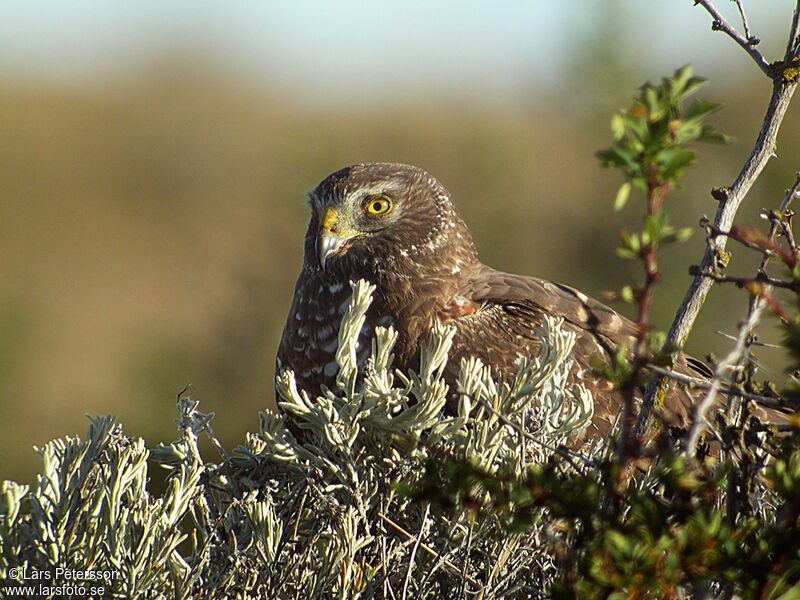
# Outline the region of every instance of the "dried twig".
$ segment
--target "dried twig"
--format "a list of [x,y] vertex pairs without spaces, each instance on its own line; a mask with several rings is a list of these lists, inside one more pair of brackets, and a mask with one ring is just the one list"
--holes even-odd
[[[675,372],[675,371],[652,365],[647,368],[656,373],[680,383],[687,385],[691,388],[707,389],[711,389],[714,380],[690,376]],[[756,402],[757,404],[772,408],[784,408],[785,405],[779,399],[757,394],[750,393],[729,385],[730,386],[721,388],[720,393],[732,395]]]
[[730,238],[736,241],[747,248],[771,256],[775,253],[774,249],[765,247],[754,242],[741,235],[741,232],[734,226],[731,231],[721,229],[710,223],[704,216],[700,221],[700,225],[706,229],[707,239],[707,244],[711,244],[712,239],[720,236]]
[[[430,555],[455,572],[461,574],[461,570],[454,563],[443,557],[432,548],[417,538],[419,547]],[[380,518],[410,540],[416,537],[382,513],[378,513],[378,517]],[[465,579],[475,586],[480,587],[480,583],[469,575],[464,575]]]
[[748,20],[741,0],[733,0],[736,5],[740,15],[744,32],[745,37],[750,45],[754,46],[761,42],[759,39],[751,35]]
[[[782,202],[776,211],[771,211],[769,216],[771,225],[768,236],[770,242],[774,241],[776,235],[779,227],[789,243],[793,253],[796,253],[796,247],[791,229],[784,227],[784,221],[783,217],[788,209],[791,202],[800,196],[800,172],[798,170],[794,184],[787,191]],[[758,268],[758,273],[764,273],[767,264],[772,254],[765,253]]]
[[712,30],[717,31],[722,31],[730,37],[749,54],[759,67],[768,77],[772,77],[772,71],[770,66],[763,56],[755,47],[758,42],[755,38],[749,36],[749,28],[742,7],[737,3],[744,22],[745,30],[747,37],[743,36],[730,25],[718,11],[710,0],[695,0],[695,4],[703,6],[713,19],[712,26]]
[[754,284],[760,283],[774,287],[790,290],[795,292],[800,291],[800,282],[792,280],[781,280],[773,278],[763,274],[760,274],[754,278],[741,277],[721,275],[712,271],[706,271],[692,270],[692,274],[697,274],[710,279],[717,283],[732,283],[741,288]]
[[[422,539],[430,510],[430,504],[426,504],[425,513],[421,521],[420,533],[416,538],[413,548],[409,557],[408,567],[403,584],[402,594],[401,596],[402,600],[406,600],[408,592],[408,588],[412,571],[414,566],[416,553],[422,543]],[[462,577],[466,577],[466,573],[462,573]]]
[[[777,81],[773,88],[773,93],[757,140],[753,150],[728,194],[727,199],[720,203],[713,223],[717,231],[729,231],[735,215],[744,197],[773,154],[778,130],[788,107],[792,95],[796,88],[796,83],[785,85]],[[698,274],[691,284],[668,335],[668,344],[682,346],[711,286],[711,281]],[[716,263],[718,255],[724,252],[727,242],[727,236],[717,236],[710,239],[701,263],[701,272],[711,270]]]
[[795,8],[785,55],[785,60],[788,61],[799,56],[800,56],[800,0],[798,0]]
[[[770,349],[774,349],[778,350],[783,349],[783,346],[776,344],[766,343],[766,342],[754,340],[751,344],[751,346],[756,346],[765,348]],[[732,341],[736,341],[736,336],[727,333],[716,329],[713,332]]]
[[700,436],[705,427],[707,414],[716,401],[717,395],[721,391],[725,376],[734,368],[746,351],[748,340],[759,321],[761,313],[765,305],[765,302],[758,301],[746,322],[741,325],[735,346],[731,352],[721,361],[716,366],[712,383],[708,393],[699,405],[695,404],[692,421],[684,451],[687,457],[693,456]]

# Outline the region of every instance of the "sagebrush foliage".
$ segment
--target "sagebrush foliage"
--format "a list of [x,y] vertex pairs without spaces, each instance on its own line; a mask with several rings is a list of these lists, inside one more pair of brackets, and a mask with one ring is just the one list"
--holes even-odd
[[[46,467],[33,488],[4,481],[0,509],[0,578],[8,578],[11,568],[53,569],[58,566],[119,571],[120,579],[106,581],[116,598],[447,598],[451,597],[512,598],[537,596],[548,587],[558,571],[550,540],[565,535],[553,528],[550,515],[539,509],[529,516],[527,529],[511,531],[504,515],[467,510],[454,515],[413,499],[408,490],[417,486],[426,467],[445,457],[479,466],[487,473],[521,477],[534,465],[555,457],[553,449],[591,420],[592,398],[585,389],[565,390],[573,339],[556,320],[546,319],[542,327],[543,349],[537,358],[524,366],[512,387],[499,385],[479,360],[464,361],[458,385],[461,399],[455,416],[444,413],[448,390],[441,376],[454,332],[438,326],[423,351],[419,373],[397,373],[391,367],[395,331],[377,328],[369,362],[360,374],[355,361],[355,346],[373,288],[359,281],[341,329],[338,386],[313,399],[297,391],[291,371],[280,374],[277,386],[283,410],[302,442],[292,434],[283,415],[262,412],[259,433],[249,435],[244,445],[218,464],[200,457],[196,436],[210,432],[210,416],[197,412],[197,403],[185,397],[179,400],[181,440],[148,452],[141,440],[127,438],[111,417],[92,418],[87,441],[72,437],[52,442],[40,451]],[[169,470],[167,490],[159,496],[148,491],[148,459]],[[534,431],[541,444],[522,436],[521,430]],[[477,494],[488,502],[490,488]]]

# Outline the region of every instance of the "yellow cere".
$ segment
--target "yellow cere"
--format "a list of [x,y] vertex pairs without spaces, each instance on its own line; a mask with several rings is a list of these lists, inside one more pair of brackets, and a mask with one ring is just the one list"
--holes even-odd
[[382,197],[373,198],[368,201],[366,207],[366,212],[371,215],[382,215],[388,213],[392,207],[392,203],[388,198],[381,196]]
[[324,211],[321,224],[326,231],[330,231],[336,223],[338,214],[335,208],[331,207],[327,207]]

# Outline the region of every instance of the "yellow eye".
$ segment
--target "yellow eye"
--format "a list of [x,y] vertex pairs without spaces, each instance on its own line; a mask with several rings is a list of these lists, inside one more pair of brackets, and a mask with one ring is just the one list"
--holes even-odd
[[378,216],[386,214],[392,209],[392,202],[386,197],[382,196],[380,197],[372,198],[367,201],[365,210],[368,215]]

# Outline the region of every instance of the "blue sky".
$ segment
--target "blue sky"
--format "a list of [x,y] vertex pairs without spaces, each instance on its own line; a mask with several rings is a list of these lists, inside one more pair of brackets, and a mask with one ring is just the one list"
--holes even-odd
[[[512,95],[528,84],[547,85],[555,82],[604,11],[615,10],[638,58],[653,69],[643,77],[657,76],[686,62],[693,62],[699,71],[721,68],[731,70],[753,68],[745,54],[719,33],[709,32],[710,17],[690,0],[496,0],[491,2],[447,1],[235,1],[182,0],[125,2],[117,0],[4,0],[0,5],[0,68],[12,77],[59,79],[66,82],[104,74],[122,74],[169,48],[198,53],[257,77],[291,86],[322,101],[359,97],[366,85],[389,94],[415,93],[433,86],[487,95]],[[784,38],[791,12],[794,0],[745,0],[753,28],[765,39]],[[717,0],[718,8],[735,20],[735,8],[730,0]],[[766,47],[767,54],[776,54],[780,47]]]

